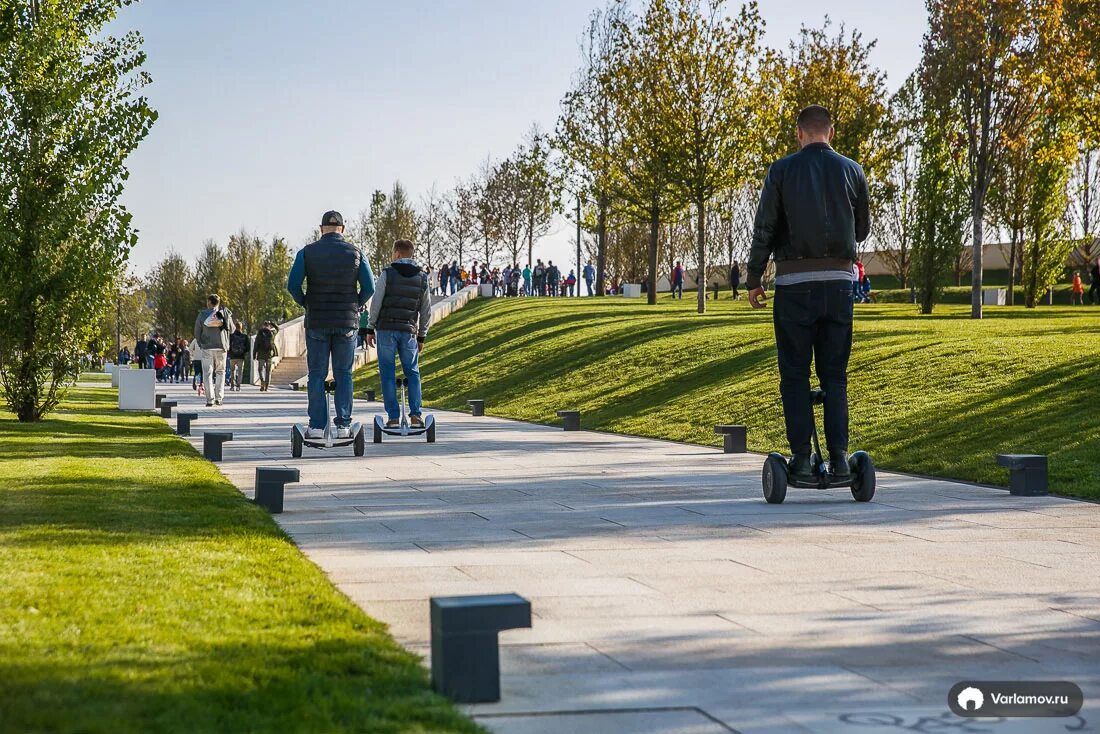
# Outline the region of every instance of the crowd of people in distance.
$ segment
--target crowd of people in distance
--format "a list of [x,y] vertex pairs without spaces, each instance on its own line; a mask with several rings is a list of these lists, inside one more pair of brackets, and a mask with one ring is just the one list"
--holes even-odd
[[593,296],[596,273],[591,260],[583,267],[580,279],[573,268],[566,274],[549,259],[545,264],[538,258],[533,268],[529,263],[522,268],[514,262],[503,267],[493,267],[486,263],[475,261],[468,269],[455,260],[436,269],[427,269],[432,296],[450,296],[467,286],[491,285],[494,297],[521,297],[544,296],[569,297],[581,294],[579,280],[585,281],[586,295]]

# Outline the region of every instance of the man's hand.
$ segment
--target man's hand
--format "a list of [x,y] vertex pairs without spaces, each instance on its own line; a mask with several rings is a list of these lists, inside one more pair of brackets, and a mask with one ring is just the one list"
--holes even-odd
[[417,345],[418,353],[423,351],[425,342],[417,340]]
[[752,308],[755,309],[760,309],[766,307],[767,296],[763,287],[757,287],[757,288],[750,290],[748,294],[748,299]]
[[371,348],[374,348],[376,343],[376,338],[374,333],[368,333],[365,339],[366,345]]

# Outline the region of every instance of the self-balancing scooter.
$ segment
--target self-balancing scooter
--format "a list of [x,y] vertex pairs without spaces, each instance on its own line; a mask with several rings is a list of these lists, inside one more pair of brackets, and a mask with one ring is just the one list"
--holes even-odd
[[[763,495],[768,503],[777,504],[784,502],[788,486],[811,489],[824,489],[848,487],[857,502],[868,502],[874,497],[876,486],[875,469],[870,455],[863,451],[856,451],[848,458],[850,476],[838,478],[830,475],[820,448],[815,419],[812,437],[814,452],[810,458],[814,481],[808,482],[797,480],[790,476],[791,461],[781,454],[774,452],[769,454],[764,463],[762,474]],[[823,405],[825,397],[824,390],[811,390],[812,406]]]
[[410,426],[407,414],[407,394],[408,378],[397,378],[397,385],[400,389],[399,401],[400,405],[400,424],[396,427],[387,427],[385,416],[375,415],[374,422],[373,443],[381,443],[383,439],[383,434],[403,437],[425,435],[428,443],[434,443],[436,438],[436,423],[433,415],[427,415],[423,417],[423,427],[414,427]]
[[326,399],[328,403],[329,420],[322,438],[313,438],[307,437],[307,425],[299,423],[294,425],[291,430],[291,438],[292,456],[299,459],[302,455],[303,446],[320,449],[327,449],[352,445],[355,457],[362,457],[365,452],[365,434],[361,422],[357,421],[352,422],[348,428],[348,437],[339,437],[337,428],[334,423],[335,412],[334,403],[335,382],[330,380],[325,382]]

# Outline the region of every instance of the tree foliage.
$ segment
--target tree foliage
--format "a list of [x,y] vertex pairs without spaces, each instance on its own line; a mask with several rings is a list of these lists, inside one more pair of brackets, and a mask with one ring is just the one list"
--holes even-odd
[[79,361],[103,313],[115,305],[114,290],[138,236],[131,226],[131,216],[119,202],[127,174],[125,161],[149,131],[157,116],[140,92],[150,79],[141,69],[145,59],[137,32],[115,37],[104,32],[123,4],[120,0],[9,2],[0,5],[0,274],[6,283],[0,294],[0,376],[7,405],[21,421],[38,421],[56,405],[62,388],[79,370]]

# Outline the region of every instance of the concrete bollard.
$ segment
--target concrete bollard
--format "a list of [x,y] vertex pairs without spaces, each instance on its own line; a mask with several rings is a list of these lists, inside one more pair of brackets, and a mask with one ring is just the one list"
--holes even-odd
[[227,441],[231,441],[234,435],[230,432],[208,431],[203,433],[203,454],[206,459],[212,461],[222,461],[223,455],[222,444]]
[[297,483],[300,478],[299,469],[286,467],[257,467],[255,475],[255,487],[254,502],[274,514],[283,512],[284,487],[286,483]]
[[177,414],[177,424],[176,431],[177,435],[190,435],[190,425],[192,421],[198,419],[198,412],[182,412]]
[[500,700],[500,672],[498,634],[502,630],[531,627],[531,609],[529,601],[515,594],[448,597],[431,597],[430,602],[431,646],[431,677],[433,689],[457,702],[464,703],[494,702]]
[[372,389],[368,389],[366,392],[366,399],[371,402],[376,402],[376,391]]
[[574,410],[560,410],[555,414],[562,419],[563,427],[565,431],[580,431],[580,411]]
[[162,418],[170,419],[172,415],[172,411],[177,405],[179,401],[162,400],[160,404],[160,413]]
[[484,416],[484,405],[485,401],[480,399],[466,400],[471,410],[471,415],[475,417]]
[[163,400],[168,396],[162,393],[155,393],[154,400],[154,408],[159,409]]
[[740,425],[719,425],[714,428],[715,433],[723,436],[724,444],[724,453],[747,453],[747,430],[746,426]]
[[1017,496],[1046,496],[1048,492],[1048,465],[1047,456],[1043,455],[1019,454],[998,454],[995,459],[998,465],[1008,468],[1010,472],[1010,494]]

